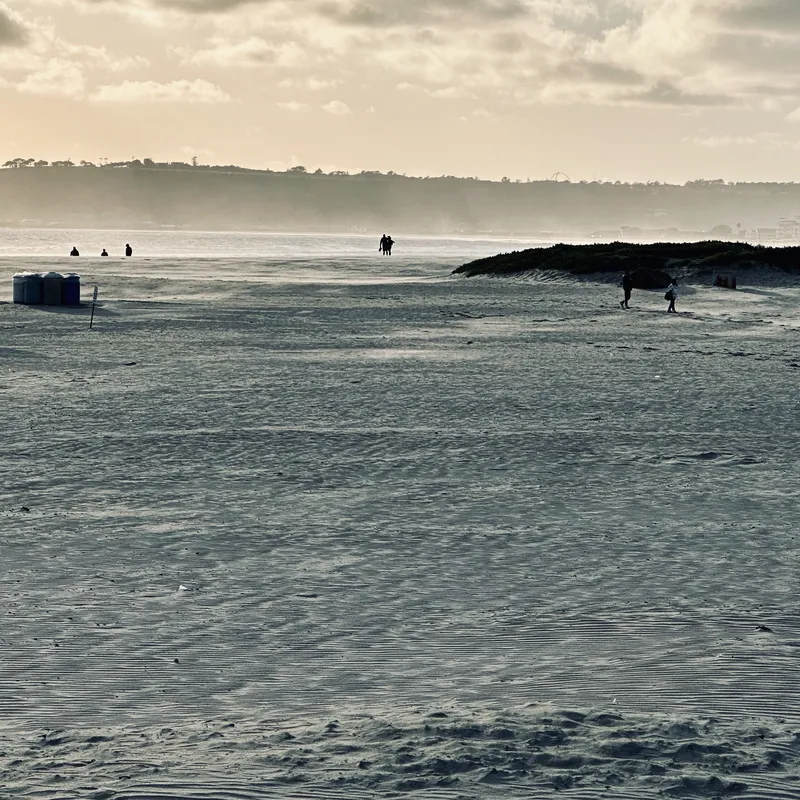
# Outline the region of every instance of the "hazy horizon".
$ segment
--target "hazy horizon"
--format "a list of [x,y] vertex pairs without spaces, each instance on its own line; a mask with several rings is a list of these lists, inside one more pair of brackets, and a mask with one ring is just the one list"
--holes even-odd
[[681,183],[700,177],[752,182],[800,180],[800,166],[792,157],[800,148],[800,6],[785,0],[413,0],[406,3],[298,0],[131,0],[0,0],[0,95],[7,114],[0,136],[0,161],[21,157],[99,161],[149,157],[161,161],[198,160],[280,170],[302,164],[310,170],[393,170],[407,174],[542,180],[560,171],[574,180]]

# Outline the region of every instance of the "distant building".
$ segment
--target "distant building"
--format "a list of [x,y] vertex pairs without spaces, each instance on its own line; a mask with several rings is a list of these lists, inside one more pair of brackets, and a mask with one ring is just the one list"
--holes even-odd
[[793,218],[779,218],[776,231],[775,241],[783,243],[794,242],[800,241],[800,217]]
[[778,230],[777,228],[768,228],[760,227],[755,229],[755,238],[760,243],[767,243],[774,244],[776,241]]

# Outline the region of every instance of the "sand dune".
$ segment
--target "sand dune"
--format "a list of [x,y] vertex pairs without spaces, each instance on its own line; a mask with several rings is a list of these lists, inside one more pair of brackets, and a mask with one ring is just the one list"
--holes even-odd
[[[696,286],[679,301],[680,316],[665,315],[661,294],[634,294],[635,311],[620,311],[616,287],[595,282],[450,278],[451,262],[399,259],[381,273],[369,259],[326,262],[170,261],[92,263],[85,284],[99,283],[102,303],[90,333],[86,311],[0,305],[0,392],[4,437],[0,476],[0,546],[4,624],[0,630],[0,798],[355,798],[414,792],[427,797],[658,797],[793,797],[800,789],[797,574],[799,290],[777,283],[733,293]],[[8,287],[22,259],[0,260],[0,280]]]

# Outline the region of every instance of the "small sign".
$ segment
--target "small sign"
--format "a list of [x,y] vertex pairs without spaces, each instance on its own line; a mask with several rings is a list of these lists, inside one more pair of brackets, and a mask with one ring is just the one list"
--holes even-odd
[[98,292],[98,287],[97,284],[94,288],[93,293],[93,302],[97,302]]

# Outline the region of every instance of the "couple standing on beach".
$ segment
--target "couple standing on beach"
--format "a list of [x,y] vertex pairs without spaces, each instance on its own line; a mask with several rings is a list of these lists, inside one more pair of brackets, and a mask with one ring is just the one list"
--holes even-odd
[[[624,309],[630,309],[629,302],[632,294],[633,284],[633,279],[630,270],[626,270],[622,279],[622,287],[624,291],[624,298],[620,303],[620,307]],[[676,313],[675,302],[679,295],[677,279],[671,277],[669,286],[665,295],[665,299],[670,301],[667,311],[669,313]]]
[[380,241],[379,246],[379,252],[382,252],[383,255],[391,255],[392,247],[394,243],[393,239],[388,234],[383,234]]

